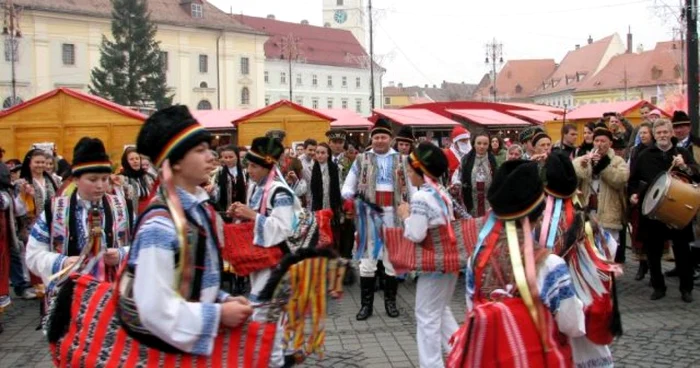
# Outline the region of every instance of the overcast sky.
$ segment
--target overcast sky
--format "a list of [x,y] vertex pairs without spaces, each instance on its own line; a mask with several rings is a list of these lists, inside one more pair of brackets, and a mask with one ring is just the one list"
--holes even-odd
[[[390,80],[407,85],[439,84],[443,81],[477,83],[488,70],[485,64],[485,45],[495,37],[503,46],[503,59],[553,58],[557,63],[577,44],[585,45],[589,34],[596,40],[617,32],[625,43],[628,26],[633,30],[635,50],[640,43],[647,50],[653,48],[656,42],[674,39],[673,29],[679,27],[678,16],[679,0],[588,0],[584,1],[540,0],[372,0],[375,10],[375,52],[388,72],[383,79],[385,86]],[[298,22],[305,18],[313,25],[322,25],[322,0],[207,0],[224,11],[262,17],[273,13],[278,20]]]

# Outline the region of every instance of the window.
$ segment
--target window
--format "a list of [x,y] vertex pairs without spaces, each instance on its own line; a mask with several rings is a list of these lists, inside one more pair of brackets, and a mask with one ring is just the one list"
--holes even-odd
[[6,38],[4,46],[5,54],[5,61],[8,62],[12,61],[17,62],[19,61],[19,55],[18,50],[19,40],[16,38]]
[[269,83],[269,73],[270,72],[266,71],[264,73],[264,81],[265,83]]
[[314,74],[312,76],[312,86],[316,87],[318,85],[318,81],[317,76],[318,75]]
[[319,107],[319,98],[315,97],[313,97],[312,100],[312,108],[314,109],[318,109]]
[[327,107],[328,109],[332,109],[333,107],[333,98],[327,98]]
[[359,98],[355,100],[355,110],[357,113],[361,113],[362,111],[362,99]]
[[13,100],[12,96],[8,97],[3,101],[2,109],[7,109],[18,104],[23,103],[23,101],[20,97],[16,97],[16,98],[13,104]]
[[656,105],[658,101],[658,100],[657,96],[651,96],[650,100],[651,104]]
[[342,109],[347,109],[348,107],[348,100],[347,98],[343,98],[342,100],[341,98],[341,105]]
[[209,87],[208,86],[207,82],[203,81],[202,81],[199,86],[199,88],[205,89]]
[[356,88],[361,88],[361,77],[356,77]]
[[167,72],[168,70],[169,59],[168,56],[169,56],[167,51],[161,51],[160,54],[161,67],[164,72]]
[[344,6],[344,0],[338,0],[336,1],[337,5],[338,6]]
[[391,98],[389,97],[385,97],[384,102],[385,105],[391,105]]
[[249,58],[247,57],[242,57],[241,60],[241,74],[244,75],[249,75]]
[[523,89],[521,85],[519,84],[517,84],[515,88],[515,93],[518,94],[522,93]]
[[286,84],[286,74],[285,72],[281,72],[280,75],[280,83],[282,84]]
[[267,95],[265,97],[265,106],[269,106],[270,104],[270,97],[271,96]]
[[202,100],[198,103],[197,108],[197,110],[211,110],[212,108],[212,106],[210,102],[206,100]]
[[203,11],[202,4],[197,3],[193,2],[192,4],[191,2],[191,13],[192,17],[198,18],[202,18],[203,14]]
[[69,66],[75,65],[75,45],[73,44],[62,44],[62,60],[64,65],[71,65]]
[[202,55],[204,54],[200,55],[199,56],[199,69],[200,73],[208,73],[208,55]]
[[295,98],[295,103],[302,106],[304,105],[304,100],[303,96],[299,96]]
[[343,76],[341,80],[342,80],[341,84],[343,88],[347,88],[347,77],[345,76]]
[[302,84],[302,74],[297,74],[296,77],[296,85],[301,86]]
[[330,74],[327,78],[327,85],[328,87],[332,87],[333,85],[333,78]]
[[247,87],[243,87],[241,91],[241,104],[244,105],[249,105],[250,103],[250,93],[248,88]]

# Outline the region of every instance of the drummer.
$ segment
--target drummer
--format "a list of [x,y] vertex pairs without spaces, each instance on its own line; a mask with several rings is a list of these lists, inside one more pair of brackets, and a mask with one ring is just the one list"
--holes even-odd
[[[633,167],[630,176],[628,190],[631,204],[641,204],[648,188],[653,185],[657,176],[668,171],[688,176],[695,182],[700,181],[700,168],[687,150],[677,145],[677,141],[672,139],[673,127],[670,121],[666,119],[660,119],[653,124],[653,135],[656,143],[641,153],[638,159],[638,164]],[[680,230],[672,229],[664,223],[652,219],[642,214],[639,225],[639,237],[643,242],[647,255],[651,278],[651,282],[654,289],[650,300],[657,300],[663,298],[666,293],[666,287],[661,269],[661,259],[664,243],[668,240],[672,240],[674,256],[680,280],[681,299],[688,303],[692,302],[693,272],[689,243],[693,240],[692,224]]]

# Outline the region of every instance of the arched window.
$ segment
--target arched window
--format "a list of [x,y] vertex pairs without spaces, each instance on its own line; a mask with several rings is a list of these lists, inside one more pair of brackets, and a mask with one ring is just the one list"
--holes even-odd
[[208,86],[207,82],[203,81],[201,82],[199,87],[204,89],[207,88],[208,88]]
[[13,100],[12,96],[8,97],[3,101],[2,109],[7,109],[11,107],[19,104],[23,102],[23,101],[20,97],[16,97],[16,100],[13,104]]
[[210,102],[206,100],[202,100],[198,103],[197,108],[197,110],[211,110],[212,108],[212,106]]
[[247,87],[243,87],[241,91],[241,103],[242,105],[246,105],[250,104],[250,93],[248,88]]

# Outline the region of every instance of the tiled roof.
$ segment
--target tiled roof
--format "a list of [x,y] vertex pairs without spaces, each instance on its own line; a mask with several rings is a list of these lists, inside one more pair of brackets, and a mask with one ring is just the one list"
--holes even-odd
[[581,84],[577,91],[587,91],[621,89],[627,88],[670,84],[676,83],[680,80],[681,72],[680,68],[682,57],[682,46],[679,41],[670,41],[668,42],[661,42],[656,45],[655,49],[637,54],[633,53],[617,55],[598,73]]
[[[499,100],[509,100],[526,99],[539,88],[544,80],[555,71],[556,65],[554,59],[526,59],[522,60],[509,60],[497,75],[496,80],[496,84],[497,96]],[[482,86],[475,92],[474,97],[478,99],[489,99],[492,94],[491,90],[492,84],[490,81]]]
[[398,124],[410,126],[437,127],[451,127],[459,124],[452,120],[430,111],[426,109],[374,109],[374,113],[389,119]]
[[534,95],[544,95],[563,91],[576,89],[589,78],[592,78],[595,73],[599,71],[604,60],[606,54],[611,47],[617,47],[620,54],[625,50],[618,35],[614,34],[572,51],[569,51],[551,76],[547,77],[540,85]]
[[39,103],[57,95],[57,94],[62,93],[86,102],[123,115],[129,117],[143,121],[146,119],[146,116],[138,112],[100,97],[69,88],[62,87],[43,94],[5,110],[0,111],[0,117],[6,116]]
[[559,114],[563,114],[564,110],[559,108],[545,105],[534,104],[530,103],[520,103],[502,102],[501,104],[515,107],[519,108],[516,110],[524,110],[522,109],[528,110],[541,111],[555,113]]
[[264,47],[266,58],[271,59],[281,59],[283,54],[283,39],[292,34],[298,41],[299,58],[310,64],[328,65],[341,67],[368,68],[368,56],[362,46],[350,31],[327,27],[321,27],[305,24],[288,22],[272,19],[240,15],[232,15],[233,19],[242,24],[258,31],[266,33],[269,37]]
[[455,101],[461,101],[470,100],[477,87],[475,84],[468,84],[463,82],[459,83],[455,83],[443,81],[441,85],[425,85],[424,87],[416,86],[399,87],[397,86],[388,86],[383,88],[383,95],[388,97],[395,96],[407,96],[415,99],[414,103],[440,102]]
[[493,110],[483,109],[448,109],[446,111],[460,117],[465,118],[479,125],[486,126],[528,126],[533,125],[527,121]]
[[[248,27],[242,25],[234,20],[227,14],[205,0],[192,0],[202,4],[203,9],[201,18],[193,17],[186,5],[181,5],[186,2],[182,0],[148,0],[148,9],[152,20],[157,23],[189,27],[249,33],[260,33]],[[23,7],[27,10],[37,10],[78,15],[92,16],[102,18],[111,18],[112,5],[110,0],[14,0],[14,4]],[[0,0],[0,4],[6,2]]]
[[508,110],[508,113],[515,116],[523,118],[528,119],[538,124],[542,124],[547,121],[561,120],[563,117],[562,115],[546,111],[534,110]]

